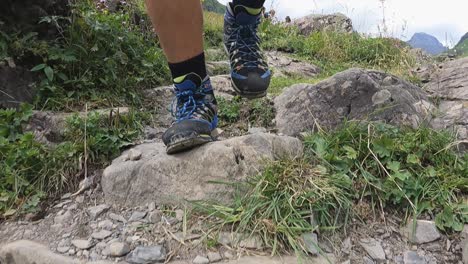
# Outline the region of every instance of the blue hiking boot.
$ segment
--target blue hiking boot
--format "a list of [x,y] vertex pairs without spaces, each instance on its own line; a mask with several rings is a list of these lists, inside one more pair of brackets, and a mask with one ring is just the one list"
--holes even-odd
[[172,112],[175,120],[170,128],[163,134],[162,138],[164,143],[167,147],[167,153],[172,154],[187,150],[200,145],[213,141],[211,133],[217,126],[218,121],[217,112],[217,103],[213,91],[209,77],[206,77],[204,81],[197,74],[191,73],[190,74],[177,78],[174,81],[176,95],[172,105]]
[[260,40],[257,34],[258,25],[261,21],[261,14],[255,15],[250,15],[248,7],[240,6],[233,7],[228,3],[224,19],[224,45],[230,59],[231,67],[231,79],[234,90],[241,96],[251,99],[265,96],[271,79],[271,73],[260,48]]

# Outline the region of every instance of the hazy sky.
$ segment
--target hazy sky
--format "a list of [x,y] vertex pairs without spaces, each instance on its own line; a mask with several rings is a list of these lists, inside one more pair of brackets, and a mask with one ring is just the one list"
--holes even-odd
[[[407,40],[416,32],[425,32],[435,36],[443,43],[447,43],[451,46],[457,43],[461,36],[468,32],[468,1],[464,0],[385,0],[385,11],[386,23],[388,27],[388,33],[392,36]],[[358,31],[364,33],[376,34],[380,31],[378,25],[382,25],[383,11],[381,1],[377,0],[267,0],[265,5],[268,10],[271,6],[277,11],[278,17],[282,18],[288,15],[292,18],[298,17],[312,13],[319,13],[324,14],[336,12],[341,12],[348,16],[353,20],[354,28]],[[223,3],[229,2],[226,0],[218,0]]]

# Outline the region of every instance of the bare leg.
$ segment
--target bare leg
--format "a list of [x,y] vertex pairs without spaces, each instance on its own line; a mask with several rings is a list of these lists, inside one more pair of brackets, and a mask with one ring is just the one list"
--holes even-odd
[[200,0],[145,0],[146,2],[148,13],[151,19],[169,63],[176,63],[184,61],[203,53],[203,15]]

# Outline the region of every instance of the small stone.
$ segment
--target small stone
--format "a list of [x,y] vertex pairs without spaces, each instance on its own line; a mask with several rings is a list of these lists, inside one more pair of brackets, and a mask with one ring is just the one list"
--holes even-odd
[[240,247],[250,249],[254,249],[261,250],[263,247],[263,243],[262,239],[258,236],[254,235],[250,236],[249,236],[246,238],[241,240],[239,244]]
[[176,218],[178,221],[182,221],[184,217],[185,214],[183,210],[179,209],[177,209],[176,211],[175,209]]
[[142,220],[147,214],[148,213],[144,211],[142,212],[137,211],[133,212],[129,220],[129,222],[133,222]]
[[210,263],[210,260],[208,258],[200,256],[201,255],[197,255],[195,259],[191,262],[194,264],[206,264]]
[[363,258],[363,263],[366,264],[375,264],[375,262],[371,259],[365,256]]
[[234,259],[235,256],[229,251],[225,251],[227,252],[224,252],[224,257],[227,259]]
[[461,241],[462,258],[464,264],[468,264],[468,238],[466,238]]
[[222,260],[222,257],[219,252],[208,252],[207,256],[211,264],[212,263],[218,262]]
[[113,225],[112,221],[108,220],[104,220],[100,222],[99,221],[98,227],[105,230],[110,230],[108,231],[112,230],[113,226]]
[[85,258],[89,258],[90,253],[89,252],[88,250],[83,250],[82,254]]
[[71,248],[67,246],[63,246],[61,247],[57,247],[57,252],[64,254],[68,252],[70,249]]
[[365,250],[371,258],[377,261],[384,261],[386,260],[386,256],[383,248],[380,242],[374,239],[360,239],[360,244]]
[[96,239],[101,240],[105,239],[112,235],[112,232],[107,230],[101,230],[97,232],[93,232],[91,236]]
[[71,197],[71,193],[68,193],[64,194],[61,198],[61,200],[69,199]]
[[305,247],[310,254],[317,255],[319,252],[318,241],[317,234],[310,232],[312,233],[305,233],[301,236],[304,242]]
[[435,222],[431,221],[423,220],[417,220],[416,225],[415,232],[413,232],[413,221],[411,220],[408,224],[404,230],[404,235],[412,242],[418,244],[422,244],[432,242],[439,239],[441,236],[436,226]]
[[150,212],[155,210],[156,209],[156,205],[155,202],[152,202],[148,204],[148,211],[150,211]]
[[113,220],[116,221],[120,222],[125,223],[127,222],[125,218],[123,216],[115,214],[116,213],[109,213],[108,217]]
[[113,257],[120,257],[125,255],[129,253],[130,251],[130,249],[128,245],[124,243],[119,242],[115,242],[109,245],[109,255]]
[[67,209],[71,211],[76,210],[78,207],[79,206],[75,203],[69,206],[68,207]]
[[97,252],[93,251],[91,252],[89,257],[91,261],[96,261],[100,259],[101,257]]
[[54,219],[54,223],[57,224],[64,225],[70,223],[71,220],[72,222],[72,217],[73,217],[71,212],[67,210],[63,214],[55,216]]
[[342,250],[345,254],[349,255],[351,251],[352,246],[351,239],[349,236],[348,238],[347,238],[343,241]]
[[144,264],[158,262],[164,262],[166,258],[166,251],[164,247],[160,245],[155,245],[157,246],[139,246],[134,249],[129,255],[127,255],[126,261],[131,263],[138,264]]
[[83,203],[84,201],[84,197],[85,196],[81,195],[79,197],[78,195],[75,199],[75,202],[79,203]]
[[425,264],[426,262],[426,261],[423,257],[419,256],[417,252],[411,251],[406,251],[403,258],[404,264]]
[[68,253],[69,255],[73,255],[77,252],[73,249],[69,249]]
[[156,210],[157,211],[153,211],[149,213],[148,220],[151,223],[157,223],[161,221],[161,219],[162,215],[160,211]]
[[94,246],[94,244],[89,240],[72,240],[71,242],[76,248],[81,249],[88,249]]
[[88,213],[91,219],[95,220],[98,217],[103,213],[110,209],[110,206],[105,204],[102,204],[100,205],[88,208]]

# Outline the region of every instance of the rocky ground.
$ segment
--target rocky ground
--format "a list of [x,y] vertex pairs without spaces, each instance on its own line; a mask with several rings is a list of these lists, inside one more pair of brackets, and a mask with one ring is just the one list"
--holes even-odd
[[[315,85],[300,84],[287,88],[276,98],[270,98],[277,114],[270,128],[253,128],[222,133],[218,141],[182,154],[168,156],[158,136],[171,124],[166,106],[171,102],[172,92],[169,86],[148,90],[148,100],[155,102],[158,114],[153,128],[147,128],[147,140],[125,152],[103,171],[96,171],[87,179],[82,192],[65,195],[48,209],[45,214],[27,215],[22,219],[8,221],[0,224],[0,263],[141,263],[256,263],[298,263],[296,257],[269,258],[259,238],[241,234],[234,234],[226,230],[210,232],[210,218],[190,214],[183,200],[212,199],[228,199],[226,190],[207,181],[240,181],[262,168],[262,160],[272,160],[302,155],[301,133],[318,127],[333,128],[345,120],[363,118],[413,126],[427,123],[438,129],[455,129],[459,138],[461,151],[467,146],[468,94],[468,58],[452,61],[435,68],[422,89],[394,76],[372,70],[349,69]],[[468,225],[461,234],[447,235],[439,232],[429,214],[415,223],[405,223],[403,215],[390,209],[367,219],[351,219],[352,223],[345,232],[311,233],[302,235],[310,253],[303,263],[402,263],[406,264],[441,263],[468,263]],[[281,53],[269,53],[269,59],[276,73],[288,76],[303,74],[307,77],[315,76],[320,70],[316,66],[292,59]],[[52,143],[60,137],[60,125],[46,125],[48,121],[57,124],[64,120],[62,114],[37,112],[29,129],[36,131],[37,137]],[[212,78],[219,95],[231,101],[233,96],[228,77],[222,75]],[[216,61],[211,71],[224,74],[227,66],[224,61]]]

